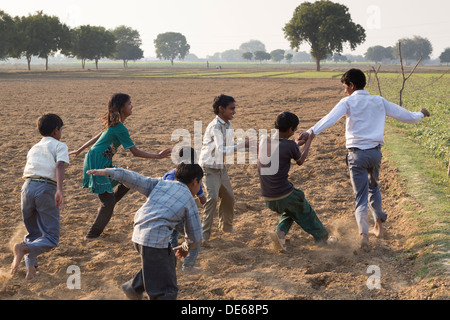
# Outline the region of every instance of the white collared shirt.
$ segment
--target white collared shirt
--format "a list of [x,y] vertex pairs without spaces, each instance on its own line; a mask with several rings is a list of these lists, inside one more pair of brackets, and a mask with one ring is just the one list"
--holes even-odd
[[422,112],[411,112],[395,104],[388,101],[382,97],[374,95],[370,95],[366,90],[357,90],[351,95],[342,99],[330,112],[310,129],[317,135],[337,122],[342,116],[346,115],[346,148],[358,148],[364,150],[373,148],[379,145],[384,145],[384,135],[385,121],[386,115],[405,123],[418,123],[424,116]]
[[69,162],[68,148],[66,144],[57,140],[52,137],[47,136],[42,138],[41,140],[30,149],[27,155],[27,160],[22,178],[35,177],[41,177],[50,179],[56,182],[56,165],[59,160],[68,164]]
[[199,159],[199,164],[202,166],[217,169],[223,169],[226,162],[226,155],[234,155],[234,152],[237,148],[237,143],[234,142],[234,136],[231,121],[226,122],[217,115],[214,120],[208,125],[205,131],[203,139],[203,143]]

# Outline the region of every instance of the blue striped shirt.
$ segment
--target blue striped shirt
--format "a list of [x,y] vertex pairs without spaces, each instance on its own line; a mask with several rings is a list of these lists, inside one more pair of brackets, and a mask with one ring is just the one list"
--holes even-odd
[[202,238],[202,227],[196,203],[188,187],[183,183],[176,181],[168,181],[160,179],[146,177],[132,171],[118,168],[107,169],[108,176],[141,193],[147,197],[147,201],[136,213],[134,220],[134,229],[132,241],[141,245],[154,248],[168,248],[170,235],[177,224],[184,220],[185,224],[185,240],[182,245],[184,250],[191,250],[196,248],[201,244]]

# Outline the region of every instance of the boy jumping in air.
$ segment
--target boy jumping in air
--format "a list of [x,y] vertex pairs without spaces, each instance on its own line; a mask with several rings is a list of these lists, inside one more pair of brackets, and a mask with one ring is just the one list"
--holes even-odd
[[308,131],[317,135],[333,125],[342,117],[346,115],[346,146],[348,150],[347,161],[352,185],[355,196],[355,214],[361,241],[361,248],[366,251],[370,251],[368,235],[369,231],[368,220],[368,209],[372,212],[375,223],[373,232],[378,238],[383,236],[383,224],[387,220],[387,215],[382,208],[382,200],[378,184],[382,156],[381,147],[385,144],[383,139],[386,116],[388,116],[405,123],[416,123],[425,117],[429,117],[430,113],[424,108],[419,112],[411,112],[379,96],[370,95],[365,89],[366,83],[365,73],[358,69],[351,69],[342,76],[341,81],[348,97],[344,98],[323,118]]

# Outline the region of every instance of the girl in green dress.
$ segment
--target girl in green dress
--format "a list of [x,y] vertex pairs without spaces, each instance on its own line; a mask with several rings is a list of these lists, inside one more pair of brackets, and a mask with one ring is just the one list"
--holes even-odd
[[[133,106],[129,95],[121,93],[116,93],[110,99],[108,105],[108,111],[103,117],[105,123],[104,130],[87,142],[77,150],[68,153],[77,156],[85,149],[93,145],[85,156],[83,168],[83,187],[88,188],[94,193],[98,195],[101,203],[97,216],[91,228],[87,234],[84,240],[91,241],[98,239],[111,218],[116,203],[130,190],[125,186],[114,180],[103,176],[86,175],[86,170],[109,168],[113,167],[112,159],[118,148],[122,145],[125,150],[130,150],[134,156],[143,158],[160,159],[168,157],[171,153],[171,149],[166,149],[157,154],[149,153],[139,150],[135,145],[131,139],[128,131],[123,123],[132,113]],[[114,192],[114,186],[118,186]]]

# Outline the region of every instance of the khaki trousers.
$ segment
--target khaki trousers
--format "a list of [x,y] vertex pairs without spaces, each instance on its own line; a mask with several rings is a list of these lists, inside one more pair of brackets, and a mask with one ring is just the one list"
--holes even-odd
[[226,168],[220,169],[215,169],[204,167],[204,179],[203,179],[207,194],[207,200],[204,207],[202,226],[203,230],[203,240],[208,241],[210,236],[214,218],[217,208],[218,203],[219,205],[219,209],[218,213],[219,221],[218,228],[226,232],[230,232],[232,230],[232,226],[234,214],[234,201],[235,203],[234,195],[229,177]]

